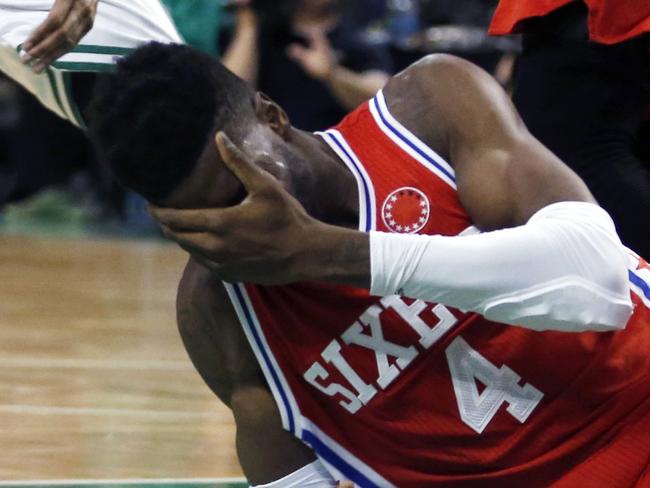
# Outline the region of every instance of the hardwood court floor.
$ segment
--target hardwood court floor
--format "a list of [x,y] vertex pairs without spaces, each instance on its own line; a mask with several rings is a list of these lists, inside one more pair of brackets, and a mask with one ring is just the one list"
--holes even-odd
[[88,240],[62,240],[0,235],[0,453],[0,480],[14,481],[31,480],[162,478],[213,478],[241,476],[234,448],[234,428],[230,412],[211,394],[195,372],[182,347],[175,325],[174,310],[175,291],[186,257],[176,246],[158,243]]

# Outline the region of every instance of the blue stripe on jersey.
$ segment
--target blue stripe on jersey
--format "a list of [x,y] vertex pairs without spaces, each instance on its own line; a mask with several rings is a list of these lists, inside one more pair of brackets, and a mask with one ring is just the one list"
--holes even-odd
[[244,285],[235,285],[233,288],[241,307],[244,312],[248,326],[262,355],[266,365],[272,376],[273,380],[285,406],[289,427],[289,431],[295,434],[295,425],[293,416],[287,396],[283,389],[280,381],[259,335],[244,299],[241,291],[239,287]]
[[430,164],[436,168],[455,183],[456,181],[454,175],[427,154],[405,136],[387,120],[376,97],[372,101],[372,102],[383,123],[391,130],[391,132],[426,160]]
[[362,229],[366,232],[370,232],[372,229],[372,216],[371,212],[375,211],[371,207],[371,202],[370,191],[364,177],[362,172],[356,163],[354,159],[340,142],[337,137],[330,133],[326,133],[347,157],[358,173],[361,180],[363,184],[364,195],[366,202],[366,229]]
[[641,289],[641,290],[647,299],[650,300],[650,285],[632,271],[629,269],[629,280],[636,286]]
[[303,430],[302,439],[313,448],[318,455],[341,472],[350,481],[363,488],[379,488],[378,486],[337,454],[313,434],[307,430]]

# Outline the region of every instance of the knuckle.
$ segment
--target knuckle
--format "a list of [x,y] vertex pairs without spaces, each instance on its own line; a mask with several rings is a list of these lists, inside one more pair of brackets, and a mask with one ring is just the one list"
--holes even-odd
[[225,260],[226,256],[226,248],[221,241],[217,240],[213,240],[209,246],[209,249],[211,258],[221,261]]
[[276,188],[269,188],[265,194],[265,198],[267,202],[267,204],[273,207],[279,206],[283,204],[285,200],[282,193],[278,192]]
[[56,28],[59,28],[63,26],[65,19],[65,18],[62,14],[56,13],[51,16],[50,21],[51,25]]
[[210,227],[211,221],[211,219],[205,214],[200,214],[197,220],[198,225],[203,228],[207,228]]
[[209,232],[217,232],[221,235],[224,229],[224,218],[219,216],[220,217],[215,217],[211,219],[206,219],[202,224],[203,228],[209,229]]
[[71,32],[65,32],[63,35],[63,44],[66,48],[70,48],[75,46],[77,41],[76,36]]
[[267,182],[264,182],[258,187],[256,193],[259,197],[263,197],[265,199],[273,199],[277,197],[277,192],[273,185]]
[[81,17],[87,18],[91,18],[93,16],[94,12],[93,6],[89,3],[83,3],[80,8],[80,9],[79,13]]

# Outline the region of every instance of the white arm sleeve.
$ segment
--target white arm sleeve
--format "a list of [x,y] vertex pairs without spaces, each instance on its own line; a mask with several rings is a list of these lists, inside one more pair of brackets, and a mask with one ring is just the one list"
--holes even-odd
[[293,473],[290,474],[281,479],[271,483],[257,486],[250,488],[336,488],[338,484],[331,476],[321,462],[317,460]]
[[629,290],[626,254],[609,215],[597,205],[581,202],[563,202],[550,205],[540,210],[523,226],[480,234],[455,237],[370,233],[372,294],[382,296],[398,294],[479,313],[491,320],[538,330],[553,330],[577,332],[587,330],[606,331],[624,328],[633,310]]

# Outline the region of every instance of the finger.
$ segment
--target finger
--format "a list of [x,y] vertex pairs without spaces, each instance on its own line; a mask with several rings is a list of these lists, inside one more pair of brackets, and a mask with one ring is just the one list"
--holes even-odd
[[21,58],[24,64],[31,63],[33,65],[44,62],[51,57],[55,51],[63,50],[65,46],[65,34],[59,29],[58,29],[48,34],[39,44],[27,51],[23,51]]
[[165,237],[175,242],[188,252],[194,256],[199,256],[218,264],[229,256],[227,249],[222,240],[212,234],[200,232],[177,232],[161,224],[161,229]]
[[54,50],[45,54],[45,55],[36,61],[32,64],[32,68],[35,72],[39,74],[43,72],[49,66],[62,56],[67,53],[70,49],[59,47]]
[[39,73],[62,56],[74,49],[79,42],[92,27],[96,11],[96,2],[91,4],[81,3],[78,0],[68,12],[63,24],[55,30],[51,32],[37,45],[30,48],[29,52],[23,54],[23,62],[37,61],[33,64],[34,70]]
[[175,232],[181,232],[186,231],[193,232],[208,231],[212,233],[226,234],[238,221],[241,222],[241,218],[236,218],[240,211],[232,211],[238,207],[218,209],[173,209],[152,207],[150,211],[151,215],[161,224],[166,226]]
[[216,137],[216,141],[219,152],[226,166],[233,174],[244,186],[247,191],[251,193],[269,184],[273,184],[277,181],[271,175],[261,169],[251,161],[230,139],[224,132],[219,132]]
[[36,57],[31,52],[34,48],[39,46],[52,32],[57,30],[63,25],[71,10],[73,5],[73,0],[57,0],[53,6],[44,22],[33,32],[23,44],[23,50],[26,51],[32,58]]
[[62,27],[53,32],[41,43],[30,51],[29,55],[38,60],[34,65],[34,69],[38,72],[38,68],[43,69],[74,48],[78,42],[89,29],[90,23],[79,24],[77,20],[73,18],[69,18]]
[[216,263],[215,263],[204,257],[192,253],[192,259],[196,260],[199,263],[204,267],[208,269],[212,272],[218,275],[222,280],[224,279],[223,274],[222,267]]
[[75,35],[74,40],[71,40],[71,35],[65,35],[59,40],[58,44],[54,45],[51,49],[43,53],[44,54],[31,65],[36,73],[41,73],[46,68],[54,63],[63,56],[74,49],[79,39],[81,39],[86,32],[82,32]]
[[[191,258],[207,269],[221,280],[226,282],[233,283],[241,281],[241,273],[238,272],[230,266],[226,266],[216,263],[205,257],[198,255],[195,253],[191,253]],[[348,488],[354,488],[351,484]]]
[[44,41],[48,43],[38,55],[34,57],[35,61],[33,61],[32,66],[33,70],[37,73],[41,73],[50,65],[70,50],[69,44],[57,35],[56,37],[52,36],[48,41]]

